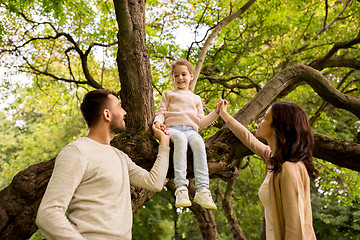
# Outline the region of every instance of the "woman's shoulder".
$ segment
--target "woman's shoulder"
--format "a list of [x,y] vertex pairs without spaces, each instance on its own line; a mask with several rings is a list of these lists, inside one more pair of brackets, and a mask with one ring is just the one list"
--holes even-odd
[[282,169],[280,172],[281,175],[294,175],[296,174],[305,175],[303,174],[307,175],[307,170],[305,165],[303,161],[291,162],[292,161],[287,161],[282,164]]
[[285,161],[282,165],[283,168],[290,168],[288,169],[294,168],[305,167],[305,165],[303,161]]

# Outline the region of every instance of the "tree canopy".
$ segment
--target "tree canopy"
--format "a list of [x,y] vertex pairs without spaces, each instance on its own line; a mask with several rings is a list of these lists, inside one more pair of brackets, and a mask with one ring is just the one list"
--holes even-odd
[[[316,145],[314,152],[315,167],[320,170],[320,177],[312,182],[312,196],[315,231],[319,239],[355,239],[360,233],[359,219],[360,123],[359,75],[360,63],[360,2],[355,0],[311,0],[231,1],[195,0],[164,1],[158,0],[142,1],[124,0],[102,1],[88,0],[74,1],[25,0],[17,1],[0,0],[0,67],[4,72],[0,84],[1,98],[9,102],[0,114],[1,123],[0,156],[1,185],[3,189],[0,193],[0,236],[14,239],[31,234],[36,231],[33,220],[40,199],[50,176],[53,159],[64,145],[87,132],[77,107],[84,93],[95,88],[107,88],[120,97],[128,114],[127,124],[128,132],[116,137],[112,144],[125,152],[141,166],[150,168],[157,150],[149,129],[162,92],[174,88],[169,75],[171,61],[186,57],[196,68],[196,83],[193,91],[202,97],[206,114],[215,108],[217,98],[225,98],[230,102],[229,109],[236,119],[253,130],[257,120],[271,103],[277,100],[290,100],[300,105],[308,115],[315,133]],[[166,191],[156,195],[139,189],[132,189],[134,211],[142,206],[135,214],[134,238],[165,239],[171,235],[167,224],[172,223],[175,239],[258,239],[261,233],[263,211],[256,193],[263,179],[264,165],[219,120],[201,133],[206,140],[212,191],[220,210],[212,212],[193,205],[189,211],[175,208],[173,201],[174,186],[171,180],[166,184]],[[14,76],[27,76],[24,84]],[[151,222],[151,228],[142,228],[147,221]],[[189,176],[192,177],[192,168],[189,162]],[[151,219],[144,217],[156,213]],[[16,234],[11,229],[19,229],[23,225]]]

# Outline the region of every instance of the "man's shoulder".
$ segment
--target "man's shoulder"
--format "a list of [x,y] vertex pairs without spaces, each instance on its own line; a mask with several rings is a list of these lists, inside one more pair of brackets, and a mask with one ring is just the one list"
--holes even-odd
[[64,147],[73,146],[78,148],[84,146],[89,145],[90,141],[88,141],[88,138],[84,137],[80,137],[80,138],[71,142]]
[[80,138],[76,140],[69,143],[62,148],[59,154],[62,154],[64,152],[75,151],[80,152],[80,150],[84,144],[84,139],[82,138]]
[[119,158],[129,158],[127,154],[120,150],[112,146],[112,147],[117,154],[118,154]]
[[76,148],[79,152],[87,151],[91,149],[96,149],[102,145],[104,145],[99,143],[87,137],[80,137],[80,138],[71,142],[64,147],[63,150],[66,149],[72,149]]

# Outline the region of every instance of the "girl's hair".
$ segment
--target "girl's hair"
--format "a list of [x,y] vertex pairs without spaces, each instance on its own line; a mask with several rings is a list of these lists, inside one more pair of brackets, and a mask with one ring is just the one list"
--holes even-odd
[[312,161],[312,152],[314,145],[314,136],[308,119],[305,113],[297,104],[285,101],[280,102],[275,102],[271,107],[272,121],[271,126],[274,130],[276,139],[277,148],[274,155],[269,160],[270,165],[272,165],[272,171],[276,174],[280,172],[282,168],[282,164],[286,161],[294,162],[303,161],[307,169],[309,176],[316,177],[319,173],[315,168]]
[[184,59],[179,59],[172,62],[171,67],[171,78],[173,77],[174,69],[175,66],[179,65],[183,65],[187,66],[188,70],[190,74],[194,73],[194,70],[192,65],[188,60]]

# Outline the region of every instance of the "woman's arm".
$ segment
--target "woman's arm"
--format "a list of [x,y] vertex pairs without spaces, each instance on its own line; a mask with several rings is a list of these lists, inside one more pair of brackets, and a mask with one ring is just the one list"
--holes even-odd
[[223,119],[226,123],[229,128],[238,139],[246,146],[252,151],[259,156],[265,161],[267,162],[270,157],[271,153],[270,147],[266,145],[260,141],[248,130],[239,122],[235,119],[226,111],[228,103],[225,99],[223,102],[220,106],[220,110],[219,114]]

